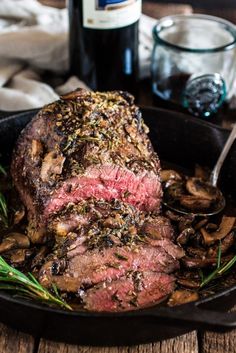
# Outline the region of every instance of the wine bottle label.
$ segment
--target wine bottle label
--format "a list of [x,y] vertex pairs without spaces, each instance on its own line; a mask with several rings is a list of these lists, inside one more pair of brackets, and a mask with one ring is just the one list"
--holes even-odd
[[141,12],[141,0],[83,0],[83,25],[85,28],[102,29],[112,29],[124,27],[130,25],[134,23],[139,19]]

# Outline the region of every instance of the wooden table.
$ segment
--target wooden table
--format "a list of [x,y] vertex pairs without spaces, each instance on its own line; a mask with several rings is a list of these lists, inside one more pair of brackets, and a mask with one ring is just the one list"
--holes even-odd
[[[16,331],[0,323],[0,353],[86,353],[224,353],[236,353],[236,330],[226,334],[217,334],[209,332],[203,333],[195,331],[177,338],[155,343],[129,347],[99,347],[79,346],[49,341],[39,337],[35,338],[29,335]],[[153,4],[144,4],[144,12],[150,15],[157,17],[172,13],[182,12],[183,8],[170,6],[166,9],[159,5]],[[224,17],[236,23],[236,8],[226,10],[223,8],[211,9],[206,12]],[[193,9],[197,12],[205,12],[203,8],[199,9]],[[192,9],[188,7],[184,11],[188,12]],[[60,0],[60,5],[62,1]]]

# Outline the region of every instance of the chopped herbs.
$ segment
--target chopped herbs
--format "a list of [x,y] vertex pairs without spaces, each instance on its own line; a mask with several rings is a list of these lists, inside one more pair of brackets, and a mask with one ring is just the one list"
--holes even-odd
[[118,268],[120,268],[120,264],[118,263],[106,263],[105,265],[110,268],[120,269]]
[[131,194],[128,190],[126,190],[123,196],[125,198],[129,197]]
[[119,260],[126,261],[128,260],[128,258],[118,253],[114,253],[114,257],[115,255]]

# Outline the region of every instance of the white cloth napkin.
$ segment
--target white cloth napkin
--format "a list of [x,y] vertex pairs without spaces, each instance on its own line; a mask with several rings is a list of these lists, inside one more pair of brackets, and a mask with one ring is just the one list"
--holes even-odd
[[[84,87],[84,83],[79,80],[75,77],[71,77],[67,82],[62,85],[53,88],[42,81],[42,76],[45,70],[49,70],[59,75],[66,72],[68,68],[68,14],[67,9],[58,9],[49,7],[42,5],[36,0],[0,0],[0,110],[20,110],[40,107],[43,105],[58,99],[58,95],[74,89],[78,87]],[[141,78],[149,76],[150,60],[150,56],[153,44],[152,39],[152,28],[157,20],[142,14],[140,22],[140,42],[139,49],[141,68]]]

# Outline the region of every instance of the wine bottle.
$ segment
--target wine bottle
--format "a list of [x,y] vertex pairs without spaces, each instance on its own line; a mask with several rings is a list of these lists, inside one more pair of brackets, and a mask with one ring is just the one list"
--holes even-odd
[[70,46],[70,74],[76,75],[89,86],[92,90],[111,90],[115,89],[128,90],[134,93],[138,76],[138,24],[141,11],[141,0],[69,0]]

